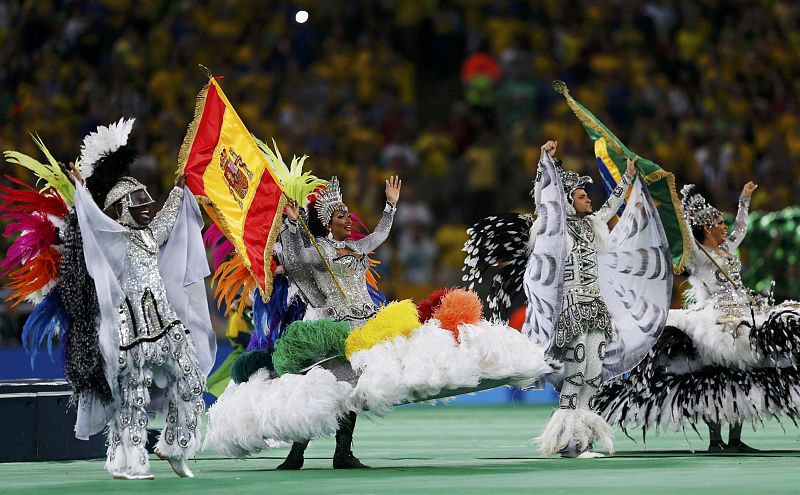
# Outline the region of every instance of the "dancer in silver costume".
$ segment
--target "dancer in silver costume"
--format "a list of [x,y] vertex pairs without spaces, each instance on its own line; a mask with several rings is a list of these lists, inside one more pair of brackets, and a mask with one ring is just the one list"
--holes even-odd
[[375,315],[377,309],[367,290],[366,275],[369,268],[369,254],[375,251],[388,237],[391,228],[402,181],[393,175],[386,183],[386,202],[382,217],[372,233],[359,240],[347,241],[352,232],[352,223],[347,206],[343,203],[338,179],[334,177],[322,192],[318,193],[315,205],[316,218],[327,234],[313,231],[314,222],[309,222],[317,245],[322,253],[322,257],[315,247],[308,245],[309,239],[298,223],[299,207],[292,203],[287,210],[287,229],[280,235],[284,268],[286,272],[300,289],[308,305],[313,319],[324,318],[348,322],[351,328],[356,328]]
[[[756,450],[741,441],[742,422],[749,421],[756,425],[765,419],[785,415],[796,421],[800,416],[800,376],[796,364],[800,341],[800,305],[792,300],[774,306],[770,298],[755,294],[744,285],[741,276],[742,262],[734,252],[745,237],[751,196],[758,186],[749,181],[742,189],[734,225],[730,234],[721,212],[710,204],[691,184],[681,190],[685,226],[691,230],[695,240],[685,268],[692,288],[686,291],[684,309],[670,310],[665,331],[644,361],[631,372],[630,376],[604,386],[599,401],[603,416],[622,427],[641,426],[644,434],[650,427],[680,429],[688,423],[695,429],[700,419],[708,425],[710,438],[708,451],[714,453],[750,453]],[[722,440],[721,425],[724,421],[730,424],[728,443]]]
[[[611,235],[606,224],[617,214],[636,175],[635,160],[628,158],[626,171],[604,205],[595,213],[585,188],[592,178],[561,169],[554,158],[557,142],[549,141],[543,146],[534,191],[538,217],[531,230],[531,252],[525,275],[524,287],[528,302],[524,331],[549,347],[551,356],[565,364],[558,408],[537,440],[542,454],[582,458],[603,457],[592,449],[593,438],[600,438],[609,451],[613,452],[611,427],[596,413],[596,396],[602,381],[633,367],[649,349],[663,325],[668,307],[671,278],[666,240],[654,207],[641,184],[637,184],[625,213]],[[641,290],[634,290],[637,283],[642,283]]]
[[[361,326],[378,311],[368,292],[366,278],[370,263],[369,254],[379,247],[388,237],[399,198],[402,182],[399,177],[393,176],[385,184],[386,202],[381,220],[372,233],[359,240],[347,241],[352,232],[352,223],[347,206],[343,202],[338,179],[334,176],[323,191],[319,192],[308,222],[316,247],[312,245],[305,231],[299,224],[301,212],[299,206],[291,201],[286,210],[287,228],[280,234],[281,258],[286,274],[298,288],[307,305],[305,319],[327,318],[347,322],[351,329]],[[351,445],[357,414],[351,411],[348,416],[341,420],[336,435],[336,448],[333,458],[333,467],[339,469],[366,468],[352,453]],[[287,459],[276,469],[300,469],[304,462],[304,452],[309,442],[294,442]]]
[[[108,444],[106,468],[118,479],[152,479],[146,445],[150,412],[166,408],[166,422],[155,448],[157,455],[169,462],[175,473],[182,477],[194,477],[185,462],[199,449],[200,421],[206,407],[202,396],[206,376],[213,362],[216,344],[208,316],[203,279],[208,270],[200,237],[202,219],[192,196],[183,189],[185,176],[179,176],[163,208],[153,216],[153,201],[144,185],[132,177],[97,177],[106,170],[93,167],[93,156],[108,163],[124,147],[132,124],[131,119],[111,129],[101,128],[85,140],[80,170],[73,166],[71,172],[76,183],[75,206],[82,237],[87,269],[95,284],[100,311],[100,348],[114,357],[106,358],[107,374],[114,399],[101,416],[83,405],[79,409],[93,425],[107,418]],[[123,162],[132,162],[133,154],[123,155]],[[81,171],[91,175],[85,186]],[[119,163],[115,170],[126,169],[129,163]],[[96,153],[99,140],[105,148]],[[109,147],[107,142],[119,141]]]

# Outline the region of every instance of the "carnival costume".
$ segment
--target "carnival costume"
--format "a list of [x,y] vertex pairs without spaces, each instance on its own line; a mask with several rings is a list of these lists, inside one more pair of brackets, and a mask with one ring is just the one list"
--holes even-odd
[[[800,416],[800,375],[795,365],[800,344],[800,306],[792,300],[775,306],[767,298],[754,294],[744,286],[741,277],[742,262],[733,252],[741,243],[747,231],[749,198],[741,197],[733,229],[718,252],[701,245],[703,227],[714,227],[722,224],[722,213],[710,204],[690,184],[681,190],[686,226],[697,233],[686,268],[691,288],[685,292],[684,309],[670,310],[665,330],[647,357],[624,379],[607,384],[601,391],[598,401],[601,413],[607,420],[624,429],[641,426],[644,438],[649,429],[683,429],[688,423],[694,430],[701,419],[710,425],[710,452],[745,452],[753,450],[741,442],[741,423],[749,421],[754,425],[766,419],[788,416],[795,422]],[[723,444],[719,429],[722,422],[731,423],[731,437],[727,445]]]
[[[205,446],[230,456],[242,457],[286,441],[295,443],[283,467],[296,469],[303,465],[302,453],[309,439],[336,434],[337,446],[333,467],[362,467],[349,449],[356,415],[365,412],[381,415],[389,412],[395,405],[456,395],[510,383],[528,384],[550,371],[542,349],[508,326],[489,323],[481,318],[481,304],[476,295],[462,290],[447,291],[420,310],[410,301],[387,303],[371,281],[369,254],[388,238],[395,207],[388,203],[373,234],[335,241],[318,230],[329,223],[334,212],[349,213],[341,198],[338,181],[334,179],[313,195],[311,187],[293,199],[301,206],[309,204],[296,223],[287,219],[275,248],[276,270],[275,287],[268,302],[254,297],[254,333],[249,352],[233,363],[232,382],[210,410],[210,424]],[[265,152],[274,168],[281,169],[282,161],[267,148]],[[294,189],[284,182],[284,191]]]
[[[203,280],[208,271],[201,236],[202,218],[192,196],[177,187],[171,192],[162,210],[147,224],[139,224],[130,210],[153,203],[144,185],[127,174],[136,154],[126,143],[134,121],[130,119],[99,128],[84,139],[78,169],[87,186],[77,180],[74,189],[74,210],[58,223],[62,257],[60,270],[48,297],[35,311],[23,332],[30,351],[44,339],[59,335],[66,350],[66,375],[77,398],[76,437],[84,439],[107,428],[108,448],[106,467],[116,479],[152,479],[146,445],[150,412],[166,409],[166,423],[155,449],[180,476],[193,476],[185,462],[198,449],[200,421],[205,409],[202,395],[206,376],[215,360],[216,342],[210,323]],[[47,306],[52,296],[64,309]],[[117,213],[115,221],[103,211]]]
[[[377,313],[378,308],[370,295],[366,278],[370,265],[369,254],[373,252],[388,238],[396,207],[387,200],[381,219],[372,233],[358,240],[336,241],[331,235],[316,238],[317,248],[308,246],[308,238],[304,242],[298,222],[286,219],[287,227],[280,235],[281,251],[279,258],[287,275],[298,288],[307,307],[304,319],[313,320],[325,318],[346,323],[351,330],[362,325]],[[352,454],[351,445],[357,414],[351,410],[340,422],[336,435],[336,448],[332,465],[336,468],[357,468],[366,467]],[[320,225],[329,226],[335,212],[340,211],[349,216],[349,211],[342,198],[338,180],[335,176],[316,196],[315,209]],[[305,442],[294,442],[288,458],[277,469],[299,469],[303,463],[303,453],[309,443]],[[341,249],[347,249],[350,254],[340,256],[336,253]],[[355,374],[345,373],[345,377],[355,382]]]
[[549,153],[542,152],[533,191],[537,216],[535,223],[530,217],[517,215],[488,218],[470,230],[465,280],[478,283],[491,266],[502,262],[506,264],[493,278],[489,304],[499,318],[511,306],[522,285],[527,299],[526,319],[523,330],[531,339],[547,348],[551,359],[563,363],[563,380],[558,407],[538,440],[542,453],[549,456],[559,452],[568,457],[598,455],[588,451],[594,438],[600,438],[608,451],[613,452],[612,430],[596,412],[596,393],[603,381],[629,370],[645,355],[660,332],[667,314],[672,279],[666,239],[655,208],[640,180],[635,183],[626,208],[612,233],[606,225],[623,204],[632,179],[626,174],[601,209],[595,213],[579,217],[571,203],[573,191],[586,188],[591,178],[563,170]]

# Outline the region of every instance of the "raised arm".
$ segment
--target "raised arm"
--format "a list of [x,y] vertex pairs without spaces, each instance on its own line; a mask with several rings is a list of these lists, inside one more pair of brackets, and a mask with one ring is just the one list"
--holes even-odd
[[356,241],[349,241],[348,244],[353,250],[363,254],[368,254],[374,251],[387,239],[391,228],[396,207],[387,202],[384,208],[383,214],[379,222],[372,233]]
[[726,246],[727,250],[735,250],[742,242],[747,232],[748,224],[749,207],[752,195],[758,186],[751,181],[744,186],[738,202],[738,209],[733,228],[726,241]]
[[162,208],[154,217],[149,226],[158,244],[162,245],[168,240],[175,223],[182,204],[184,191],[182,183],[180,187],[176,184],[170,193]]
[[617,185],[601,208],[597,211],[596,215],[604,222],[608,222],[617,212],[624,202],[628,190],[631,185],[636,174],[635,162],[639,157],[633,159],[627,158],[627,168],[620,181]]
[[542,181],[542,174],[541,170],[543,165],[544,160],[549,159],[555,162],[555,164],[561,164],[555,157],[558,141],[548,141],[543,145],[541,147],[541,153],[539,161],[537,165],[537,170],[534,182],[534,187],[533,194],[535,207],[537,208],[541,201]]
[[386,182],[385,190],[386,196],[386,203],[382,217],[372,233],[359,240],[348,242],[349,247],[362,254],[368,254],[376,249],[387,239],[393,222],[393,219],[399,199],[402,181],[398,176],[392,176]]
[[312,263],[321,262],[319,254],[314,247],[306,247],[304,240],[307,236],[299,221],[300,214],[298,205],[291,199],[286,207],[286,214],[285,229],[280,233],[279,240],[282,250],[280,255],[282,263],[291,267],[302,265],[307,265]]

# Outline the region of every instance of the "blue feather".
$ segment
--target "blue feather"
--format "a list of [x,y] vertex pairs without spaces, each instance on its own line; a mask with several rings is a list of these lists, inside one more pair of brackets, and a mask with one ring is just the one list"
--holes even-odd
[[387,305],[387,299],[383,293],[379,290],[373,287],[368,284],[367,287],[368,292],[374,304],[379,307],[383,307]]
[[275,342],[279,339],[285,329],[290,323],[303,317],[305,313],[305,305],[296,298],[290,306],[288,299],[288,279],[284,276],[277,275],[273,281],[273,291],[270,300],[265,304],[257,290],[254,296],[253,316],[254,331],[246,350],[264,350],[270,352],[274,349]]
[[52,342],[56,337],[65,338],[61,332],[67,333],[69,325],[69,319],[60,296],[57,286],[36,306],[24,325],[22,335],[22,340],[25,350],[31,357],[31,367],[33,368],[35,359],[42,344],[46,341],[49,356],[52,360]]

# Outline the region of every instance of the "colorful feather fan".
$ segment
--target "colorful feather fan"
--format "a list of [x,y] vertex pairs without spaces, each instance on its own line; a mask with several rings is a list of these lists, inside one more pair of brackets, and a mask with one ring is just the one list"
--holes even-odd
[[45,181],[45,186],[41,189],[53,188],[65,203],[71,207],[74,203],[74,185],[70,179],[65,175],[58,163],[38,136],[31,134],[34,142],[44,154],[47,158],[49,164],[44,164],[29,156],[16,151],[5,151],[4,156],[7,162],[25,167],[30,170],[37,176],[40,181]]
[[52,359],[52,343],[55,337],[62,336],[68,330],[69,320],[58,289],[54,289],[36,306],[24,325],[22,335],[23,346],[30,356],[32,366],[42,344],[47,343],[48,353]]
[[68,211],[67,205],[54,188],[48,186],[40,192],[14,178],[7,177],[17,188],[0,186],[0,219],[11,220],[3,233],[4,237],[16,237],[7,251],[5,259],[0,264],[0,276],[10,276],[11,282],[6,286],[13,291],[7,299],[14,307],[26,299],[37,304],[54,284],[58,274],[61,259],[59,250],[55,247],[59,242],[54,222],[60,222]]
[[232,312],[234,307],[236,312],[240,315],[243,314],[246,304],[237,303],[237,298],[247,298],[257,287],[256,280],[253,278],[240,255],[235,254],[230,259],[221,263],[212,278],[212,285],[215,285],[215,297],[218,307],[225,308],[227,312]]
[[345,355],[349,359],[352,354],[372,347],[385,340],[390,340],[396,337],[409,335],[421,326],[417,309],[411,300],[394,301],[383,308],[371,319],[361,326],[352,331],[345,342]]
[[0,276],[7,276],[11,281],[5,285],[12,292],[6,299],[13,307],[26,300],[37,305],[24,325],[22,334],[23,344],[30,356],[32,366],[42,344],[46,341],[49,354],[52,359],[52,343],[54,339],[64,337],[69,328],[69,318],[58,290],[53,290],[57,283],[62,260],[57,226],[63,226],[63,220],[69,212],[69,207],[74,204],[74,186],[38,136],[32,135],[33,140],[46,157],[48,163],[44,164],[29,156],[15,151],[5,151],[4,156],[7,162],[27,168],[34,173],[41,188],[37,189],[12,176],[5,176],[11,186],[0,186],[0,219],[9,221],[3,233],[4,237],[16,237],[10,245],[0,266]]
[[225,237],[223,232],[215,223],[208,227],[203,235],[203,239],[205,246],[211,250],[213,267],[215,272],[223,262],[229,258],[234,251],[234,245]]
[[269,301],[264,302],[257,290],[254,295],[253,314],[253,322],[254,330],[250,341],[247,347],[248,351],[258,349],[273,352],[276,341],[281,337],[288,326],[295,321],[303,319],[306,309],[305,305],[298,296],[289,301],[288,295],[289,281],[284,275],[275,275],[273,291]]

